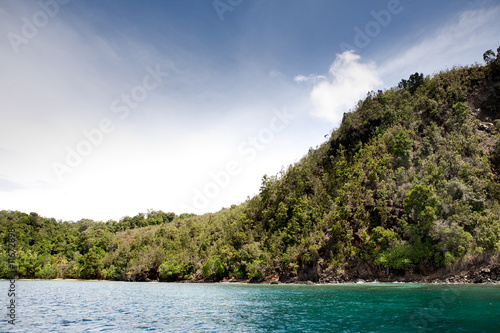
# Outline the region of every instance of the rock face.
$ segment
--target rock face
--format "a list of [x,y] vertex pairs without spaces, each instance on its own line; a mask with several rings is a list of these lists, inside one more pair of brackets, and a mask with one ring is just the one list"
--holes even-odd
[[482,269],[476,273],[471,275],[471,279],[476,283],[482,283],[495,282],[500,281],[500,267],[491,268],[487,267]]
[[418,273],[410,272],[400,272],[394,271],[390,272],[386,270],[377,270],[376,268],[364,267],[358,267],[339,274],[325,274],[320,277],[319,283],[352,283],[360,281],[371,282],[377,281],[380,282],[404,282],[437,283],[491,283],[500,282],[500,265],[495,264],[493,265],[485,265],[477,267],[471,267],[462,271],[456,272],[452,272],[445,269],[431,273],[425,272]]
[[[264,277],[259,278],[255,277],[250,279],[226,278],[219,280],[202,278],[201,275],[195,275],[191,280],[176,280],[179,282],[189,282],[193,283],[202,282],[222,282],[229,283],[233,282],[252,283],[277,284],[285,283],[286,284],[293,283],[311,285],[317,283],[337,283],[390,282],[436,283],[464,284],[471,283],[500,283],[500,264],[496,262],[485,264],[471,266],[459,271],[453,271],[449,269],[444,269],[433,272],[391,271],[365,263],[363,263],[345,271],[341,269],[335,270],[321,270],[319,266],[306,267],[302,267],[296,272],[287,271],[285,272],[274,272]],[[129,277],[129,281],[161,281],[153,276],[141,275]]]

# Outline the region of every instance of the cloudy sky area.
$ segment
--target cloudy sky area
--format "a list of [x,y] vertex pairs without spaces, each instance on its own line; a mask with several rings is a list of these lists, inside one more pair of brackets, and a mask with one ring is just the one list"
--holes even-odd
[[0,209],[38,212],[43,216],[75,221],[84,218],[99,220],[118,219],[151,209],[177,212],[212,212],[244,201],[258,192],[263,174],[275,175],[281,168],[299,160],[309,149],[322,143],[349,110],[370,90],[389,88],[416,71],[431,75],[442,69],[482,62],[483,51],[500,47],[500,4],[496,1],[367,0],[354,2],[321,0],[313,1],[230,0],[211,1],[133,1],[49,0],[33,1],[1,0],[0,8]]

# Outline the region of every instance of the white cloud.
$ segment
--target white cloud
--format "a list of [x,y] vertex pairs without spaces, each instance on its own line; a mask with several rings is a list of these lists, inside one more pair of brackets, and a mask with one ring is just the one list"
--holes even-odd
[[319,75],[311,74],[307,76],[301,75],[299,75],[295,76],[294,81],[300,83],[311,83],[315,84],[322,81],[327,80],[327,77],[323,75]]
[[308,81],[308,77],[302,75],[298,75],[293,79],[297,82],[306,82]]
[[294,79],[298,82],[313,82],[314,86],[310,95],[312,101],[314,105],[313,115],[338,125],[342,118],[343,114],[353,107],[358,100],[366,96],[367,92],[374,89],[382,83],[379,77],[377,69],[373,63],[362,63],[360,56],[351,51],[347,51],[341,54],[338,54],[329,71],[328,76],[311,76],[307,77],[300,75]]

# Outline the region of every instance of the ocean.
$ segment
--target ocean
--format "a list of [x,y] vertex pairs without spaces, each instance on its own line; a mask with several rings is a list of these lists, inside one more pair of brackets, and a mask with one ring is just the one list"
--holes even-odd
[[[9,281],[0,281],[1,301],[3,312],[0,332],[138,332],[147,331],[172,332],[500,332],[500,285],[380,284],[286,285],[234,284],[225,283],[201,284],[89,281],[21,281],[15,281],[15,297],[8,297]],[[11,298],[15,301],[13,325],[9,316]]]

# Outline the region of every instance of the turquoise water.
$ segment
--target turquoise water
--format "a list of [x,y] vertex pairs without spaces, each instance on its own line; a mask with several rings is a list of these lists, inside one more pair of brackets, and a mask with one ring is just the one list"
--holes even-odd
[[379,284],[331,285],[269,285],[145,283],[73,281],[16,281],[16,326],[8,324],[6,320],[9,282],[0,280],[2,319],[0,332],[132,332],[147,331],[170,332],[434,332],[500,332],[500,285],[453,285]]

